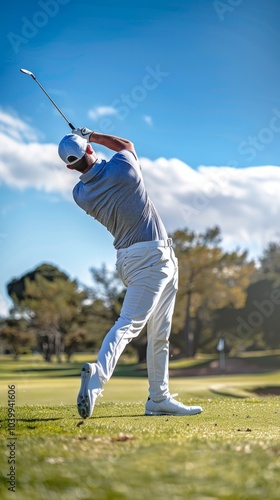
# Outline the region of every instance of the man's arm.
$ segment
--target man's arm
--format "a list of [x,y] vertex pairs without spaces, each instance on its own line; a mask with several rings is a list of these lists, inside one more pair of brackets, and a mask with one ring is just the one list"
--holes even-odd
[[114,151],[118,152],[122,150],[128,150],[134,152],[135,152],[134,148],[134,144],[130,141],[126,139],[111,135],[99,133],[97,132],[91,132],[91,133],[89,137],[89,142],[92,142],[106,147]]
[[78,135],[84,138],[89,142],[93,142],[94,143],[99,144],[112,150],[118,152],[123,150],[127,150],[131,151],[135,154],[134,144],[130,141],[119,137],[107,134],[100,133],[92,131],[86,128],[80,128],[73,130],[73,133]]

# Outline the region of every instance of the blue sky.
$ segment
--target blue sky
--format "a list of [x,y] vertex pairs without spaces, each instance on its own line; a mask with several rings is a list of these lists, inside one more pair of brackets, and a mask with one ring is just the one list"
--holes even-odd
[[[226,248],[247,248],[253,256],[258,256],[268,242],[279,237],[278,231],[280,127],[280,3],[276,0],[184,0],[97,2],[70,0],[32,0],[7,4],[1,16],[0,145],[0,249],[1,255],[0,312],[4,313],[10,304],[5,289],[7,282],[44,262],[51,262],[87,284],[91,283],[89,269],[104,262],[113,267],[115,255],[112,245],[112,237],[97,223],[84,214],[71,199],[71,190],[78,178],[77,174],[65,170],[56,152],[58,142],[70,129],[33,80],[19,71],[22,67],[32,71],[74,125],[123,136],[132,140],[141,159],[147,187],[169,231],[187,226],[200,231],[214,224],[220,225]],[[109,157],[111,152],[100,149],[99,155]]]

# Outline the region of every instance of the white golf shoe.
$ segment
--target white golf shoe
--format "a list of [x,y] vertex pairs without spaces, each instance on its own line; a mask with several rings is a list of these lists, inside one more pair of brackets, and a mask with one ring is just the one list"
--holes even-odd
[[97,365],[94,363],[85,363],[82,368],[81,373],[81,386],[78,394],[77,401],[77,406],[78,412],[82,418],[91,417],[95,404],[97,397],[101,395],[102,389],[102,385],[98,373]]
[[172,395],[161,402],[155,402],[150,399],[146,402],[145,415],[150,416],[164,415],[183,416],[189,416],[201,413],[204,410],[199,406],[187,406],[175,400]]

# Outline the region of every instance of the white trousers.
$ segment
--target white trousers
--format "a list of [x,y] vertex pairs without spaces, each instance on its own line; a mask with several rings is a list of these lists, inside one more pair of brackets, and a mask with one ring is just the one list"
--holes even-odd
[[156,402],[164,399],[169,396],[169,377],[168,373],[169,355],[169,340],[172,318],[178,286],[178,262],[172,247],[172,239],[165,241],[156,241],[136,243],[125,249],[118,249],[116,267],[119,275],[127,289],[119,318],[104,339],[99,353],[97,362],[100,374],[104,382],[109,380],[120,356],[128,343],[138,336],[143,328],[147,323],[147,368],[149,384],[149,397]]

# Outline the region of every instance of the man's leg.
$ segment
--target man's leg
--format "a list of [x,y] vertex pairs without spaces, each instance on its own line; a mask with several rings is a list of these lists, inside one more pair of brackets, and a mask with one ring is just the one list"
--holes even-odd
[[148,321],[147,328],[147,336],[148,340],[147,349],[147,367],[149,383],[149,394],[151,399],[156,402],[164,400],[170,395],[169,390],[169,377],[168,373],[169,361],[169,339],[171,328],[172,319],[178,285],[178,271],[175,267],[173,277],[166,286],[160,297],[159,301],[157,304]]
[[139,335],[156,306],[163,290],[164,290],[166,278],[154,282],[150,280],[148,288],[145,281],[150,278],[150,270],[145,272],[141,271],[141,276],[132,284],[128,286],[120,314],[119,318],[103,340],[98,356],[97,364],[104,380],[105,381],[109,380],[114,370],[120,356],[129,342]]
[[148,371],[150,397],[146,403],[145,414],[150,416],[163,415],[186,416],[195,415],[202,412],[201,406],[187,406],[177,401],[170,395],[169,388],[169,376],[168,372],[169,364],[169,339],[171,328],[172,319],[178,285],[178,265],[172,249],[171,250],[171,260],[174,264],[172,280],[170,279],[162,293],[159,300],[148,321],[147,367]]
[[[127,259],[125,263],[125,273],[128,286],[119,319],[116,322],[104,339],[99,353],[97,363],[86,363],[82,369],[82,379],[77,404],[79,413],[83,417],[91,416],[96,399],[100,394],[104,383],[110,379],[119,358],[128,343],[140,333],[156,306],[167,284],[174,273],[174,269],[172,265],[170,266],[169,260],[162,259],[162,253],[155,250],[143,255],[142,264],[140,258],[137,267],[135,264],[135,258]],[[154,264],[148,266],[147,261]]]

